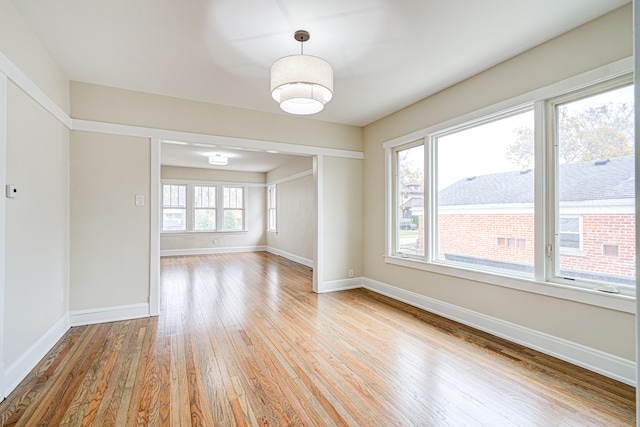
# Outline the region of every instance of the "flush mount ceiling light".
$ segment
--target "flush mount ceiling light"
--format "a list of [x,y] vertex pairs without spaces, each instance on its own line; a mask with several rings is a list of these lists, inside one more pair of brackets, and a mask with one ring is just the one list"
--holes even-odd
[[271,91],[273,99],[280,104],[281,109],[291,114],[306,115],[320,112],[326,103],[332,99],[333,91],[333,69],[329,63],[318,57],[303,54],[303,43],[309,40],[310,36],[307,31],[300,30],[295,33],[294,38],[301,43],[301,54],[284,57],[274,62],[271,68]]
[[208,157],[208,160],[209,164],[219,166],[224,166],[228,164],[228,158],[223,156],[219,154],[216,154],[213,156]]

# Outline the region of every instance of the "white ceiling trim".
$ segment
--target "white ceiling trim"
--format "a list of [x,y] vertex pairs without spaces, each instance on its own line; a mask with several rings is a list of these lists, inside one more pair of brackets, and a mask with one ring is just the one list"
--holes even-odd
[[0,72],[4,73],[10,80],[36,102],[40,105],[54,117],[68,128],[71,128],[71,119],[65,111],[61,108],[50,98],[7,57],[0,51]]
[[161,140],[173,141],[231,147],[257,149],[264,151],[273,150],[286,154],[303,155],[309,156],[320,155],[363,160],[364,152],[293,144],[268,141],[219,136],[179,131],[100,122],[76,119],[72,119],[72,129],[76,130],[137,137],[154,138]]

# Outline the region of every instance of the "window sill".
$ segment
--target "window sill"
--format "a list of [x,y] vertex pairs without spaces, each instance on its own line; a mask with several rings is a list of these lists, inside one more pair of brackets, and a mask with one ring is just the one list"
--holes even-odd
[[184,235],[207,234],[241,234],[248,233],[248,230],[225,230],[221,231],[160,231],[161,236],[168,236]]
[[587,257],[587,253],[583,251],[578,250],[564,249],[560,249],[560,255],[565,256],[581,257],[585,258]]
[[611,294],[589,289],[570,286],[556,283],[542,282],[531,279],[502,275],[496,273],[467,269],[460,267],[433,263],[395,256],[385,256],[384,261],[389,264],[421,270],[508,288],[558,298],[587,304],[628,313],[635,314],[636,310],[635,298],[631,296],[618,294]]

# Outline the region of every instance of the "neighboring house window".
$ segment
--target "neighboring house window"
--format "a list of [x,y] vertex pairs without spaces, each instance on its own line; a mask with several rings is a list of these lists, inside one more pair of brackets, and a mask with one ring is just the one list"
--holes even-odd
[[162,232],[169,232],[246,231],[246,187],[244,186],[209,183],[199,183],[189,182],[185,183],[165,182],[163,186],[163,215]]
[[424,146],[421,142],[412,146],[404,147],[395,151],[394,156],[395,175],[397,179],[395,188],[394,247],[394,252],[406,257],[424,256],[424,230],[419,230],[419,224],[423,223],[424,207]]
[[244,187],[224,187],[224,230],[242,230],[244,227]]
[[559,219],[558,230],[558,246],[562,249],[574,250],[579,251],[581,248],[581,234],[580,217],[563,217]]
[[495,111],[489,116],[475,115],[473,120],[453,120],[383,144],[387,161],[387,262],[476,279],[469,271],[483,271],[482,279],[508,286],[502,276],[525,277],[530,280],[597,289],[603,284],[612,285],[628,295],[635,293],[635,210],[634,105],[632,77],[628,75],[575,90],[567,85],[562,95],[556,97],[551,87],[546,89],[548,96],[505,111]]
[[514,248],[525,249],[526,247],[526,240],[524,239],[512,238],[498,237],[497,240],[497,246],[510,248]]
[[187,185],[163,185],[163,223],[162,227],[163,231],[182,231],[186,230],[187,223],[186,206],[186,197]]
[[269,185],[267,191],[267,231],[276,232],[276,185]]
[[619,245],[606,244],[604,245],[603,246],[603,254],[604,256],[613,257],[618,257],[619,255]]

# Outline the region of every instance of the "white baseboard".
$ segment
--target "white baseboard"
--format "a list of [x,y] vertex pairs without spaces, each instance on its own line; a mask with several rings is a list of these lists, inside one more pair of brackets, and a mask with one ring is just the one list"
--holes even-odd
[[285,258],[308,267],[313,268],[313,261],[285,251],[275,248],[268,246],[267,251],[271,253]]
[[150,316],[148,303],[137,304],[82,310],[74,311],[70,312],[70,326],[77,326],[126,320],[146,317]]
[[70,328],[69,315],[65,315],[59,320],[36,341],[17,361],[13,363],[6,369],[3,381],[4,389],[1,394],[3,398],[7,397],[45,356]]
[[247,252],[252,252],[267,251],[267,246],[249,246],[245,247],[228,247],[206,248],[180,249],[172,249],[160,250],[160,257],[171,256],[203,255],[208,254],[230,253]]
[[636,367],[635,362],[595,349],[521,326],[453,305],[380,282],[364,278],[363,287],[378,293],[450,319],[533,349],[630,385],[635,386],[636,380]]
[[363,287],[363,278],[347,278],[349,279],[343,279],[321,283],[317,293],[323,293],[347,290],[361,288]]

